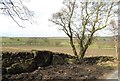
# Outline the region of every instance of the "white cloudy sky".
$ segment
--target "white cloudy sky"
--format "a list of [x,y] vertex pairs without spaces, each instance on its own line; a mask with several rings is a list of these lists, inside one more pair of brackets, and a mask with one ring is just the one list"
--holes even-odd
[[17,25],[11,18],[2,14],[0,14],[0,24],[1,22],[0,27],[1,25],[0,32],[0,36],[12,36],[10,37],[15,36],[36,36],[45,37],[52,36],[50,37],[55,36],[65,36],[65,34],[57,29],[58,28],[54,26],[53,28],[52,22],[51,24],[49,20],[48,22],[48,20],[54,12],[56,12],[61,8],[62,4],[62,0],[39,0],[33,1],[35,0],[30,0],[30,2],[26,2],[24,3],[30,10],[35,11],[36,15],[35,13],[35,18],[34,18],[37,23],[33,23],[32,25],[24,24],[27,26],[24,28],[22,28]]
[[62,1],[64,0],[35,0],[37,1],[33,0],[28,1],[30,2],[25,2],[25,6],[26,4],[27,6],[30,10],[35,11],[36,15],[35,13],[35,19],[37,20],[34,20],[38,23],[35,24],[35,23],[32,25],[24,24],[27,26],[24,28],[22,28],[17,25],[11,18],[2,14],[0,14],[0,24],[1,22],[0,27],[1,27],[0,30],[0,36],[7,36],[16,37],[20,36],[18,37],[24,37],[22,36],[27,37],[25,36],[30,37],[28,36],[37,37],[47,37],[62,36],[66,36],[63,32],[59,31],[57,27],[52,25],[53,24],[48,21],[48,20],[54,12],[60,11],[59,10],[62,6]]

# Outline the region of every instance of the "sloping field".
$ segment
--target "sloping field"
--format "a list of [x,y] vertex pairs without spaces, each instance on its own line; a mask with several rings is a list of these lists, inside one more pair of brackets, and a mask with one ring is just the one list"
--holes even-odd
[[[17,52],[22,51],[31,51],[32,49],[41,50],[47,50],[55,52],[61,52],[66,53],[72,55],[73,53],[72,54],[72,49],[69,47],[48,47],[34,46],[2,46],[1,48],[0,46],[1,51]],[[109,49],[105,48],[107,49],[103,49],[95,48],[97,49],[93,48],[95,49],[91,48],[87,50],[86,55],[87,56],[114,56],[115,57],[116,56],[115,49],[111,49],[113,48]]]
[[[0,40],[0,44],[2,44],[2,46],[0,46],[0,51],[8,51],[12,52],[21,51],[30,51],[34,49],[37,50],[47,50],[55,52],[61,52],[65,53],[70,54],[72,55],[73,53],[71,48],[69,44],[69,39],[66,37],[3,37],[2,40],[1,42]],[[116,56],[114,42],[112,37],[96,37],[94,40],[94,41],[90,47],[87,51],[86,56],[107,56],[105,55],[110,56]],[[78,48],[76,41],[75,39],[74,43],[75,41],[76,48]]]

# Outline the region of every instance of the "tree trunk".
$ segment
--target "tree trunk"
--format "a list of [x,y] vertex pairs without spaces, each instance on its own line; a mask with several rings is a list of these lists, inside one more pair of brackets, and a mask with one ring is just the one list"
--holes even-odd
[[86,48],[80,48],[79,57],[79,59],[83,59],[85,55],[86,51],[88,47],[84,47]]
[[83,59],[85,55],[86,51],[91,43],[93,39],[93,34],[91,34],[91,36],[87,41],[85,45],[83,47],[82,41],[80,44],[80,48],[79,59]]
[[116,56],[118,60],[118,37],[116,36],[114,36],[115,47],[116,51]]
[[72,48],[74,55],[78,58],[77,52],[73,41],[73,38],[70,38],[70,44]]

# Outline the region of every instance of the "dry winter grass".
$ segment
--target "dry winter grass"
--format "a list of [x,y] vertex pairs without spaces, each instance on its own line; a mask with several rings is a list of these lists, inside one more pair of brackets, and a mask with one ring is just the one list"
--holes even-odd
[[[32,49],[43,50],[47,50],[55,52],[61,52],[69,54],[73,55],[71,54],[73,54],[71,48],[69,47],[49,47],[45,46],[47,47],[35,46],[3,46],[1,47],[0,48],[1,50],[0,51],[8,51],[12,52],[21,51],[31,51]],[[107,49],[103,48],[105,49],[99,48],[89,48],[86,53],[86,56],[111,56],[116,57],[115,49],[113,48],[109,49],[105,48]]]

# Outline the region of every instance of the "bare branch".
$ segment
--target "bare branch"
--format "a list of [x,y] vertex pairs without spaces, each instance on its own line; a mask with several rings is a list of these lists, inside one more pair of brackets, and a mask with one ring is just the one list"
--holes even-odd
[[72,3],[72,0],[66,0],[66,2],[64,2],[65,6],[65,8],[63,8],[60,12],[60,13],[55,16],[52,16],[52,17],[51,21],[55,24],[62,28],[62,32],[63,30],[70,39],[70,42],[71,46],[73,49],[74,54],[76,55],[76,48],[73,40],[75,40],[72,38],[77,38],[77,42],[79,46],[79,52],[80,50],[79,57],[79,58],[83,58],[85,53],[89,46],[89,44],[90,46],[93,40],[94,36],[94,34],[99,30],[101,30],[105,28],[109,25],[108,20],[109,22],[110,17],[112,17],[113,13],[112,15],[112,11],[114,4],[115,3],[99,2],[80,2],[76,0],[74,0]]
[[31,25],[33,21],[34,22],[32,19],[33,15],[32,11],[31,11],[23,4],[21,0],[18,1],[20,2],[17,2],[17,5],[15,1],[11,0],[1,0],[0,3],[0,10],[3,12],[1,13],[9,16],[14,20],[12,21],[16,21],[15,22],[18,26],[22,27],[18,21],[17,18],[21,20],[22,21],[27,21],[31,23]]

